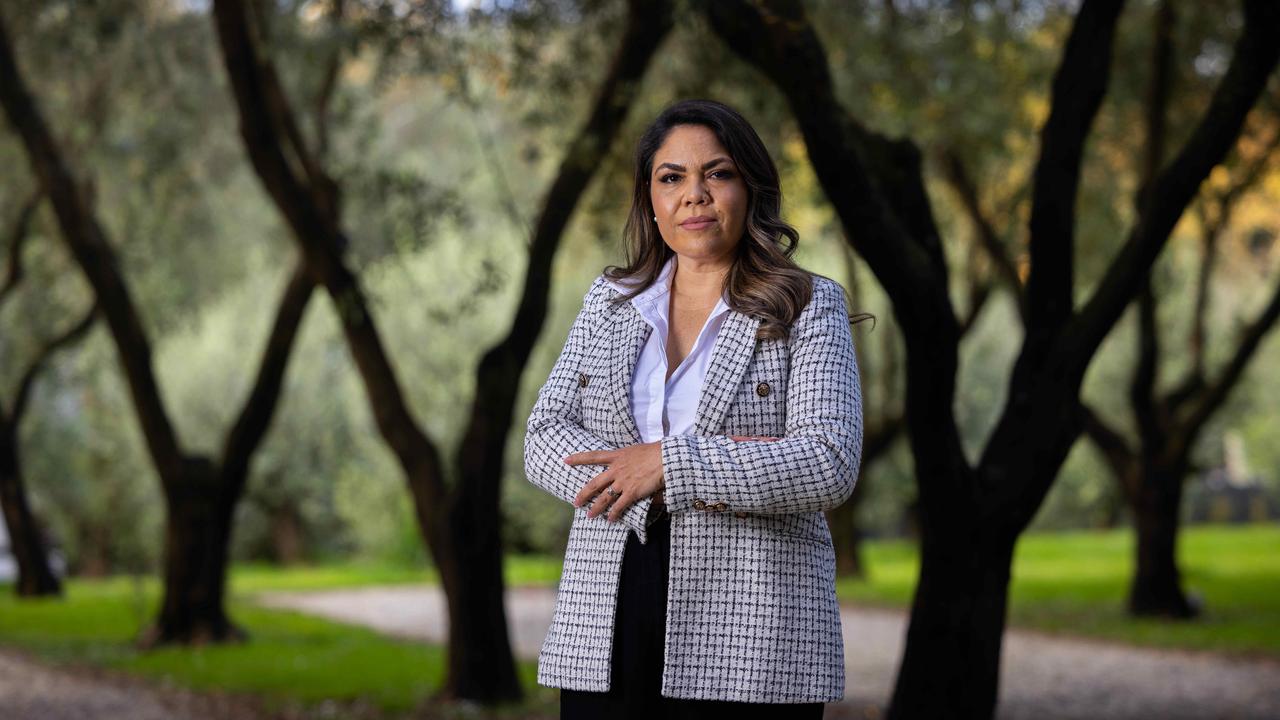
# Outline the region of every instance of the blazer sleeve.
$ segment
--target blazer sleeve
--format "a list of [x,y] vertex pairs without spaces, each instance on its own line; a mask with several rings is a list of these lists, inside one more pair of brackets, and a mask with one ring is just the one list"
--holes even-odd
[[[583,427],[578,379],[579,367],[592,337],[606,313],[607,296],[606,281],[602,274],[591,286],[584,297],[582,308],[573,322],[563,348],[538,396],[528,418],[524,443],[524,463],[526,476],[532,484],[571,504],[584,485],[606,468],[602,465],[567,465],[562,458],[577,452],[617,448]],[[647,517],[652,501],[651,496],[635,503],[619,519],[637,533],[641,542],[647,542]],[[587,522],[608,523],[606,515],[582,519]],[[592,502],[576,510],[585,516]]]
[[667,437],[661,443],[667,509],[673,513],[694,510],[695,499],[710,505],[723,502],[728,510],[771,514],[821,511],[836,508],[851,496],[859,472],[863,437],[862,401],[857,362],[843,292],[836,282],[815,276],[812,298],[792,326],[791,357],[787,382],[785,437],[772,441],[735,441],[724,435],[704,436],[690,435]]

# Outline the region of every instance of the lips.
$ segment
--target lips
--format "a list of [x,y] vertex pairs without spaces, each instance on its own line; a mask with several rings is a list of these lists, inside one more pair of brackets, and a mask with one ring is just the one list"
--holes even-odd
[[715,218],[710,216],[696,216],[687,219],[679,224],[681,227],[688,230],[698,230],[706,228],[716,223]]

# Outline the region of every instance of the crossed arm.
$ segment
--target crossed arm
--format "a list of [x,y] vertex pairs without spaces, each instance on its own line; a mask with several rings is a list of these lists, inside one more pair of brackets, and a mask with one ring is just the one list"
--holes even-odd
[[862,405],[858,367],[842,291],[835,282],[815,277],[813,298],[793,324],[786,401],[786,423],[784,437],[772,442],[738,442],[727,436],[673,436],[662,439],[662,463],[667,507],[671,513],[693,510],[695,499],[710,504],[724,503],[725,509],[765,514],[799,513],[834,509],[851,496],[860,468],[863,433]]
[[[670,512],[694,511],[694,500],[754,513],[789,513],[831,509],[845,501],[852,492],[860,465],[862,438],[861,391],[847,312],[838,284],[815,278],[814,296],[792,327],[785,437],[767,442],[740,442],[741,436],[670,436],[658,442],[615,448],[583,427],[575,389],[577,369],[605,307],[604,278],[598,278],[588,291],[564,347],[529,417],[524,450],[526,475],[535,485],[576,506],[598,503],[600,491],[612,483],[625,489],[610,517],[628,524],[644,543],[647,516],[654,492],[662,488]],[[606,510],[594,506],[589,513],[593,518]],[[577,456],[575,465],[564,461],[567,453]]]
[[[563,349],[541,390],[528,419],[524,444],[524,462],[526,475],[532,484],[573,505],[580,491],[602,472],[597,464],[568,465],[563,458],[570,453],[619,450],[583,427],[577,395],[577,372],[590,340],[603,317],[606,296],[604,277],[598,277],[584,296],[582,308],[573,322]],[[633,501],[618,518],[636,532],[642,542],[647,541],[646,520],[653,497],[649,496]]]

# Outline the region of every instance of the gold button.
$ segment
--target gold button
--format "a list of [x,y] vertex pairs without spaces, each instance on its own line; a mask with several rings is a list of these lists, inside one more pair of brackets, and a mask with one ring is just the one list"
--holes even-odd
[[706,509],[706,503],[700,499],[696,499],[693,503],[693,507],[697,510],[702,510]]
[[768,395],[770,391],[770,385],[766,382],[760,382],[756,388],[756,393],[760,396],[764,396]]
[[719,502],[714,504],[713,509],[717,512],[721,512],[727,510],[727,505],[723,502]]
[[743,518],[747,517],[747,513],[742,511],[736,511],[733,515],[737,518]]
[[579,373],[579,383],[580,387],[586,387],[589,382],[589,377],[584,373]]

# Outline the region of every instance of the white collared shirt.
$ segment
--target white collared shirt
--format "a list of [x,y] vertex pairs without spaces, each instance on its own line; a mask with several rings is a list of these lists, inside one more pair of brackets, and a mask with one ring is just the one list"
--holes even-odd
[[[667,347],[669,321],[670,287],[677,257],[673,254],[665,264],[657,280],[631,301],[638,313],[653,329],[638,357],[630,389],[630,406],[643,442],[653,442],[668,436],[686,435],[692,431],[701,389],[716,338],[730,308],[724,293],[711,311],[690,352],[672,373],[669,380],[665,380],[668,366]],[[629,288],[609,280],[615,288],[625,292]]]

